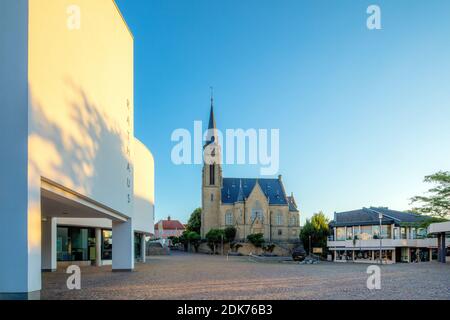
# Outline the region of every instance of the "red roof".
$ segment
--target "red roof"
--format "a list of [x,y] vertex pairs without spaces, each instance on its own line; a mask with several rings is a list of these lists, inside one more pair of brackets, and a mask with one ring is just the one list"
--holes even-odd
[[161,220],[156,224],[159,225],[162,221],[162,226],[164,230],[184,230],[185,228],[185,227],[180,221],[176,220]]

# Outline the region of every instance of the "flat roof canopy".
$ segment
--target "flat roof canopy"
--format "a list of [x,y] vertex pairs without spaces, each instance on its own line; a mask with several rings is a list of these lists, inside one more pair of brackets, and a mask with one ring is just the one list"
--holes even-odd
[[436,223],[430,224],[430,226],[428,228],[428,233],[431,234],[446,233],[450,233],[450,221],[446,222]]

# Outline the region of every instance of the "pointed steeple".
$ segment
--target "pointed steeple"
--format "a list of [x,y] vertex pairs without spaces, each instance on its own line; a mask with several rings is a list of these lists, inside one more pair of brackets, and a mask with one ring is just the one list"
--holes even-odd
[[210,113],[208,129],[216,129],[216,125],[214,113],[214,100],[213,89],[211,86],[211,102]]
[[205,147],[213,143],[218,143],[218,139],[217,132],[215,117],[214,112],[214,102],[213,89],[211,86],[211,101],[210,114],[208,127],[208,131],[206,137],[206,142],[204,147]]
[[243,190],[242,183],[242,179],[240,179],[240,183],[238,195],[236,203],[237,202],[244,202],[245,200],[244,192]]

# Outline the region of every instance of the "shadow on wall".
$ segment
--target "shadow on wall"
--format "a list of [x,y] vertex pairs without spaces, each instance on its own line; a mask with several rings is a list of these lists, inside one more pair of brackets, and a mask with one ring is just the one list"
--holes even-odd
[[115,121],[99,110],[106,110],[95,105],[89,98],[86,92],[69,79],[63,81],[67,86],[67,96],[71,97],[60,109],[56,110],[57,106],[50,103],[46,105],[35,98],[30,83],[29,163],[29,178],[39,182],[42,176],[61,184],[73,190],[122,212],[127,214],[129,189],[127,178],[132,179],[132,171],[127,170],[128,160],[127,150],[128,144],[125,126],[126,118],[122,127]]

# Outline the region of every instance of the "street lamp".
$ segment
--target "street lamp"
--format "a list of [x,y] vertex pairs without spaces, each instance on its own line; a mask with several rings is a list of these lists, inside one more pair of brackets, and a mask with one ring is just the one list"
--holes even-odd
[[380,249],[379,254],[380,264],[382,264],[382,222],[383,214],[381,213],[379,213],[379,233],[380,245]]

